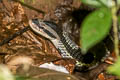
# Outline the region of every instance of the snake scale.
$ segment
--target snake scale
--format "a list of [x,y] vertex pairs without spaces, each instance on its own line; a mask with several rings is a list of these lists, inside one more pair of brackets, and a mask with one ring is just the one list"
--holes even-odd
[[48,39],[52,42],[63,58],[68,58],[75,59],[76,61],[76,68],[80,69],[81,70],[85,69],[88,70],[94,67],[94,66],[98,63],[94,62],[94,59],[95,57],[93,53],[89,52],[85,54],[84,55],[81,51],[81,48],[71,39],[68,33],[61,29],[60,29],[56,23],[50,21],[46,21],[39,19],[31,19],[33,20],[29,20],[29,24],[31,29],[36,33],[39,35],[44,37]]

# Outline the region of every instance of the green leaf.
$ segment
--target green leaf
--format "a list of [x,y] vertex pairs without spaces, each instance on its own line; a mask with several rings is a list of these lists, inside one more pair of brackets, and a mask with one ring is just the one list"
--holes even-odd
[[110,73],[114,74],[118,76],[120,76],[120,56],[119,58],[116,62],[116,63],[109,67],[108,67],[107,71]]
[[117,3],[120,7],[120,0],[117,0]]
[[8,68],[4,65],[0,65],[0,80],[15,80],[14,77]]
[[81,33],[80,35],[81,43],[82,50],[84,53],[88,51],[88,49],[92,47],[105,38],[105,37],[108,33],[111,27],[111,25],[112,19],[110,10],[107,8],[102,8],[100,9],[95,11],[88,15],[84,20],[82,24]]
[[112,0],[81,0],[83,3],[95,6],[100,7],[100,6],[104,6],[104,5],[108,7],[111,7],[112,5]]

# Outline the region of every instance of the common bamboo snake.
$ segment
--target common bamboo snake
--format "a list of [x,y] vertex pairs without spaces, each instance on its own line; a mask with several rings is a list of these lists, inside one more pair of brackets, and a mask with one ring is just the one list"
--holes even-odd
[[51,41],[56,48],[59,52],[63,58],[68,58],[75,59],[76,61],[76,68],[83,70],[83,69],[87,69],[87,70],[92,68],[98,64],[94,61],[95,56],[90,52],[86,53],[87,54],[82,54],[81,49],[70,37],[68,33],[61,29],[60,29],[56,23],[50,21],[46,21],[39,19],[31,19],[33,20],[29,20],[29,23],[30,27],[33,31],[34,32],[41,36],[42,36]]

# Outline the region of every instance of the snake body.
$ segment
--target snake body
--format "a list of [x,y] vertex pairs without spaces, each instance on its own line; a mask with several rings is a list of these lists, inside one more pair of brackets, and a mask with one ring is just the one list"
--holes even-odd
[[[53,22],[49,21],[44,21],[40,19],[33,19],[29,21],[30,26],[33,31],[39,35],[40,35],[50,40],[54,45],[60,53],[63,58],[68,58],[75,59],[76,61],[76,66],[81,68],[82,67],[84,66],[85,68],[87,63],[92,63],[94,58],[94,55],[93,54],[89,52],[90,53],[84,54],[82,53],[80,47],[70,38],[69,34],[58,27],[58,25]],[[89,67],[87,66],[87,68],[91,68]],[[87,60],[88,62],[85,61]]]

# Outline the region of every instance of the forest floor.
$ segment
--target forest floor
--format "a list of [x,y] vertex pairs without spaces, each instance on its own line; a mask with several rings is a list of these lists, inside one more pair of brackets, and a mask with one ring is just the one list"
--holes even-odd
[[[50,41],[42,37],[37,35],[30,30],[26,30],[23,34],[21,32],[19,35],[19,32],[29,25],[28,22],[30,19],[39,18],[46,20],[53,21],[58,24],[63,25],[66,23],[68,27],[70,25],[69,31],[72,32],[70,34],[75,42],[79,45],[79,32],[80,27],[73,27],[73,26],[77,24],[79,26],[78,23],[82,24],[81,23],[83,19],[90,11],[89,7],[87,12],[87,9],[83,10],[83,16],[85,16],[81,18],[77,18],[81,12],[79,12],[79,11],[81,4],[80,0],[70,0],[71,1],[65,0],[25,0],[22,3],[17,0],[0,0],[0,50],[0,63],[3,64],[7,65],[13,74],[16,74],[21,76],[35,78],[34,80],[113,80],[117,79],[117,77],[109,74],[106,72],[107,67],[112,64],[114,63],[106,59],[106,61],[99,64],[98,66],[91,70],[85,72],[75,71],[74,70],[75,65],[75,61],[70,59],[62,59],[59,53]],[[67,74],[60,72],[54,71],[52,70],[39,68],[40,65],[48,62],[52,62],[57,65],[61,65],[67,68],[67,69],[70,73],[71,74]],[[67,22],[72,17],[76,18],[77,21],[71,22]],[[29,69],[25,70],[24,68],[26,64]],[[114,57],[114,52],[112,52],[112,57]],[[72,16],[69,14],[73,13],[73,15]],[[59,17],[58,16],[58,15],[63,15]],[[18,34],[14,33],[18,32]],[[17,36],[12,36],[15,35]]]

